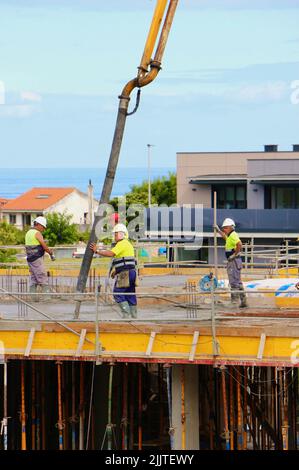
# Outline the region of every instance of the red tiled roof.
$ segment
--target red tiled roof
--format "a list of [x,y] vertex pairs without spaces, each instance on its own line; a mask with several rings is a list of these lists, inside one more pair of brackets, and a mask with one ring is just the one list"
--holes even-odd
[[14,211],[41,211],[45,210],[62,199],[69,194],[76,190],[74,188],[32,188],[32,189],[23,194],[15,199],[8,202],[5,206],[3,210],[11,212]]

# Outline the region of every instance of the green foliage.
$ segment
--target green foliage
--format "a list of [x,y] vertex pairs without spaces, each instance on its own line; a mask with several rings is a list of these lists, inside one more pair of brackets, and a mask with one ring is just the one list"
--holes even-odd
[[[169,173],[168,177],[163,176],[155,179],[151,182],[151,203],[152,205],[156,204],[161,205],[163,204],[169,206],[176,203],[176,173]],[[126,205],[128,206],[132,204],[141,204],[148,207],[148,181],[144,181],[139,185],[132,185],[130,193],[126,193]],[[113,198],[110,202],[114,207],[117,211],[118,198]]]
[[81,241],[85,242],[86,244],[88,241],[90,236],[90,232],[88,231],[83,231],[85,232],[81,232],[80,231],[78,240]]
[[13,249],[0,249],[0,263],[9,263],[16,262],[17,260],[16,256],[17,250]]
[[52,246],[64,244],[72,244],[78,241],[81,235],[78,230],[75,224],[71,223],[72,215],[65,213],[55,213],[47,214],[47,229],[43,233],[44,239],[48,241],[49,246]]
[[0,222],[0,245],[13,245],[24,244],[25,236],[25,232],[18,229],[13,225],[12,225],[5,221]]

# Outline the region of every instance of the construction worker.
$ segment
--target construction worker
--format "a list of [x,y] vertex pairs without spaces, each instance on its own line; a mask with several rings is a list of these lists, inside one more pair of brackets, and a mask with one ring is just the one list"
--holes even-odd
[[[46,252],[54,259],[53,250],[48,247],[44,240],[42,233],[47,228],[47,222],[46,218],[42,216],[38,216],[33,222],[33,227],[28,230],[25,236],[25,246],[30,275],[30,293],[37,293],[37,287],[41,286],[43,292],[48,292],[48,281],[44,266],[44,253]],[[38,300],[37,296],[34,296],[34,300]]]
[[240,290],[240,294],[233,292],[231,294],[231,300],[234,304],[238,302],[238,298],[240,297],[240,307],[244,308],[248,306],[246,296],[244,292],[244,288],[241,279],[242,260],[241,257],[242,244],[240,239],[238,235],[235,231],[235,223],[231,218],[226,218],[223,222],[221,229],[217,226],[214,227],[217,231],[222,237],[225,241],[225,252],[227,260],[227,272],[230,286],[233,291]]
[[135,293],[136,281],[136,260],[134,256],[134,249],[128,238],[128,232],[124,224],[118,223],[113,229],[114,237],[116,244],[111,250],[97,249],[96,243],[91,243],[90,247],[94,252],[96,254],[107,257],[113,257],[112,265],[110,270],[112,278],[116,278],[113,291],[115,300],[120,308],[123,318],[137,318],[137,301]]

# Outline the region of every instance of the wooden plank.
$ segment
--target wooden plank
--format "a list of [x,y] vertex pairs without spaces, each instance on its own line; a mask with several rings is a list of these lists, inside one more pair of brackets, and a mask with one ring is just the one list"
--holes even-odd
[[30,355],[31,350],[34,338],[35,332],[35,328],[31,328],[28,338],[28,340],[25,351],[24,356],[27,357]]
[[77,357],[81,355],[84,342],[86,335],[87,330],[86,329],[82,329],[81,332],[77,348],[75,356]]
[[192,345],[191,348],[189,356],[189,361],[193,361],[195,356],[195,353],[198,341],[199,335],[199,331],[195,331],[193,335]]
[[146,356],[151,356],[152,349],[156,334],[156,332],[151,332],[147,348],[146,352]]
[[15,321],[11,320],[1,320],[0,325],[0,331],[28,331],[28,332],[34,327],[36,331],[42,331],[42,329],[40,321],[24,321],[20,322],[19,320]]
[[[265,320],[260,320],[261,324],[259,327],[257,319],[251,319],[252,324],[246,320],[241,318],[239,322],[235,319],[226,321],[222,320],[218,323],[216,319],[217,331],[217,336],[259,337],[264,332],[267,336],[276,337],[283,337],[298,338],[299,334],[299,325],[295,323],[291,323],[287,325],[285,320],[269,320],[269,324],[265,324]],[[157,322],[151,324],[146,322],[142,323],[137,331],[135,325],[134,327],[128,323],[121,323],[101,322],[101,333],[133,334],[137,332],[141,332],[145,334],[150,334],[154,326],[156,334],[172,334],[179,335],[194,334],[194,331],[200,330],[202,336],[211,335],[211,327],[207,325],[207,321],[193,320],[191,323],[182,325],[180,322],[173,324],[164,324]],[[80,329],[75,322],[68,322],[65,324],[79,333],[84,328],[89,333],[94,333],[95,329],[94,323],[90,322],[80,322]],[[48,322],[42,324],[42,331],[57,333],[66,331],[63,327],[57,324]]]
[[259,349],[258,350],[257,359],[262,359],[263,357],[264,350],[266,338],[266,334],[264,333],[262,333],[260,337]]

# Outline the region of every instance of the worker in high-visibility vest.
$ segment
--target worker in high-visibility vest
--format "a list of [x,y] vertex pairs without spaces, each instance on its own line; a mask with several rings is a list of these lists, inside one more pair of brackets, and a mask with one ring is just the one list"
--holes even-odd
[[134,248],[128,238],[128,232],[125,225],[118,223],[113,229],[114,236],[116,244],[111,250],[98,249],[96,243],[91,243],[90,248],[97,254],[107,257],[113,257],[112,265],[110,271],[111,277],[116,279],[113,292],[115,301],[119,305],[123,318],[137,318],[136,280],[137,275],[136,268],[136,260],[134,254]]
[[[46,218],[42,216],[38,216],[33,223],[33,227],[28,230],[25,236],[25,247],[30,274],[30,293],[37,293],[37,287],[41,286],[43,292],[48,292],[48,280],[44,265],[44,253],[47,252],[54,260],[53,250],[48,247],[42,235],[47,226],[47,222]],[[39,300],[36,295],[33,300]]]
[[[221,229],[217,226],[214,227],[225,241],[225,252],[227,260],[227,273],[231,290],[232,288],[231,299],[232,303],[238,303],[238,299],[240,296],[240,307],[244,308],[248,306],[243,284],[241,279],[242,261],[241,255],[242,245],[241,241],[235,230],[235,221],[227,217],[223,222]],[[234,291],[242,291],[239,293]]]

